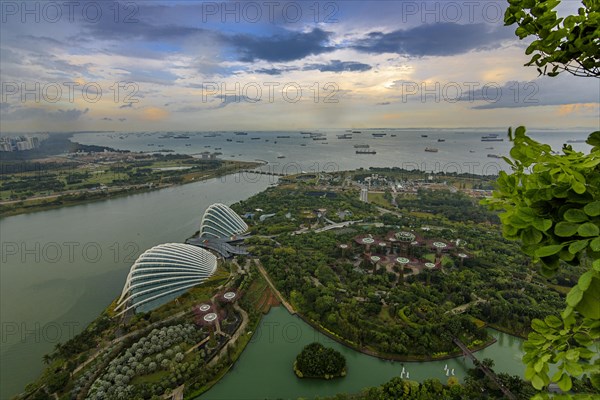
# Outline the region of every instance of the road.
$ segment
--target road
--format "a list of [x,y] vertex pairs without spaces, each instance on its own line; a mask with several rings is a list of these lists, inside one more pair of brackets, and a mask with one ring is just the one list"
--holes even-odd
[[262,265],[259,260],[256,260],[256,265],[259,271],[263,276],[273,291],[290,314],[294,315],[297,313],[294,309],[285,299],[274,285],[270,279],[267,273]]

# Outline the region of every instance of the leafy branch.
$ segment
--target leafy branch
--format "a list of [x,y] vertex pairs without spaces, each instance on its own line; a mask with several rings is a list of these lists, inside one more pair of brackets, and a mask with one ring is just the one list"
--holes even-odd
[[[583,0],[577,15],[570,15],[565,18],[558,18],[555,8],[560,4],[560,0],[508,0],[509,6],[505,13],[504,21],[506,26],[517,24],[516,34],[521,40],[533,35],[536,39],[526,48],[526,55],[534,54],[526,66],[535,65],[540,75],[556,76],[563,72],[567,72],[580,77],[600,77],[600,0]],[[552,69],[548,72],[548,65],[552,65]]]

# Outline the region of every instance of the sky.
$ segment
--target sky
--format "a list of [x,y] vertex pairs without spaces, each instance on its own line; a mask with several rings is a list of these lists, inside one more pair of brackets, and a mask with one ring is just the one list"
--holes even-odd
[[[425,127],[503,127],[525,125],[531,128],[572,129],[600,129],[600,79],[579,78],[564,74],[556,78],[539,77],[535,67],[525,67],[527,43],[514,36],[515,26],[502,26],[506,0],[458,1],[228,1],[224,2],[156,1],[1,2],[0,14],[0,132],[39,132],[105,130],[124,131],[295,130],[384,127],[398,128]],[[580,2],[569,0],[558,6],[560,16],[575,12]]]

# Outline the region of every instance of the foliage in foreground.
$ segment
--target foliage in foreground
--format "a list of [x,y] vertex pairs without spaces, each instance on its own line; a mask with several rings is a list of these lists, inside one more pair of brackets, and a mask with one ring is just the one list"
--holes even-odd
[[[514,144],[510,154],[512,159],[504,158],[512,166],[513,174],[501,172],[493,199],[486,201],[493,209],[505,210],[500,216],[504,227],[503,232],[506,238],[521,241],[523,251],[540,264],[542,273],[550,277],[566,264],[584,266],[586,270],[566,297],[567,305],[560,318],[553,316],[532,320],[533,331],[529,335],[525,347],[526,354],[523,359],[527,366],[525,376],[537,390],[555,381],[564,392],[572,388],[572,378],[586,373],[591,375],[594,386],[600,390],[600,359],[593,360],[595,353],[590,349],[600,335],[600,132],[593,132],[586,142],[593,147],[588,155],[573,150],[571,146],[565,145],[561,154],[554,154],[549,146],[537,142],[526,136],[524,127],[519,127],[513,136],[509,129],[509,137]],[[549,364],[557,364],[558,370],[553,376],[549,377]]]
[[[504,19],[505,25],[517,24],[516,34],[521,40],[531,36],[535,38],[525,51],[527,55],[534,54],[526,66],[536,66],[540,75],[556,76],[563,70],[576,76],[589,77],[600,77],[600,0],[584,0],[576,15],[570,15],[565,18],[558,18],[555,8],[560,4],[560,0],[508,0],[509,6],[506,11]],[[552,71],[547,71],[548,64],[553,66]]]

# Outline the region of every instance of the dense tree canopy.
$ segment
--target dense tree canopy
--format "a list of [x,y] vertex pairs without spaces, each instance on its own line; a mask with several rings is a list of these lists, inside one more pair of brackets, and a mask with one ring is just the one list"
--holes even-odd
[[299,377],[311,377],[330,378],[345,375],[346,361],[343,355],[334,349],[325,347],[321,344],[317,342],[313,342],[303,348],[301,352],[296,358],[294,365],[294,370]]

